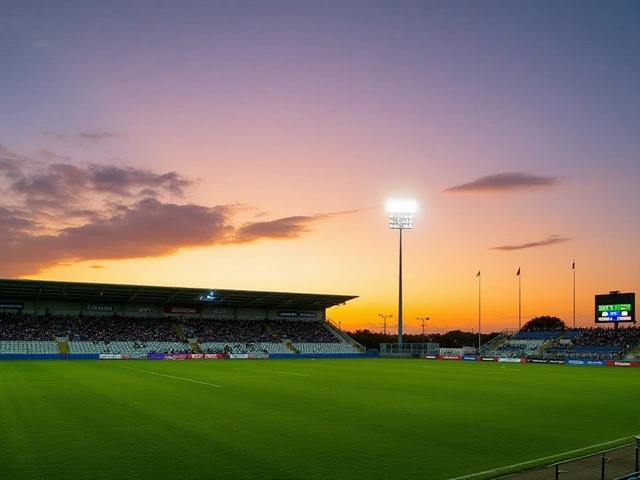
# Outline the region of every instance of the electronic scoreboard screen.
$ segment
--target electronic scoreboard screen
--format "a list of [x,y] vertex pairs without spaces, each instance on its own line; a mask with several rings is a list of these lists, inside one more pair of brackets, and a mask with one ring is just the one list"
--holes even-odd
[[635,322],[635,293],[610,293],[610,294],[595,295],[595,323],[601,323],[628,322]]

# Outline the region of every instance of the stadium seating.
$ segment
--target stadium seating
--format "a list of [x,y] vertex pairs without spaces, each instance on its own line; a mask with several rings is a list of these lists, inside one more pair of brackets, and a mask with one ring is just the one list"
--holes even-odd
[[128,354],[134,356],[142,356],[152,353],[189,353],[193,352],[241,354],[294,353],[360,353],[350,340],[324,321],[314,320],[272,320],[262,319],[252,320],[189,318],[176,321],[171,318],[128,317],[124,315],[36,315],[0,312],[0,353],[27,354],[60,353],[60,345],[54,340],[58,338],[67,347],[70,354]]
[[34,341],[30,340],[26,341],[12,340],[0,341],[0,354],[56,354],[60,353],[58,344],[54,341]]
[[485,356],[516,357],[524,358],[531,357],[555,358],[562,359],[572,358],[579,359],[598,359],[602,360],[615,359],[623,359],[629,352],[633,357],[640,356],[640,328],[633,326],[614,328],[594,327],[590,328],[572,329],[565,332],[529,332],[521,331],[514,334],[506,334],[498,341],[483,350]]

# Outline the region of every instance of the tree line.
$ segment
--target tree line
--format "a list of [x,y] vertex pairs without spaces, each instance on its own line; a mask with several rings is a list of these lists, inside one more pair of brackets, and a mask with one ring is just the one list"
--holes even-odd
[[[473,332],[466,332],[459,330],[453,330],[442,334],[437,333],[421,334],[403,334],[403,343],[438,343],[441,348],[447,348],[478,347],[478,334]],[[363,329],[364,330],[348,331],[346,332],[349,336],[368,349],[379,349],[381,343],[397,343],[397,336]],[[545,315],[533,318],[522,327],[521,331],[565,331],[567,328],[563,320],[557,317]],[[485,344],[500,334],[502,332],[492,332],[494,333],[481,334],[481,344]]]
[[[431,333],[423,337],[422,334],[403,334],[403,343],[412,343],[416,344],[421,343],[438,343],[441,348],[461,348],[466,346],[477,347],[478,339],[478,334],[473,332],[464,332],[460,330],[453,330],[445,333]],[[352,331],[346,332],[349,336],[368,349],[379,349],[381,343],[397,343],[397,336],[383,333],[370,331],[369,329]],[[483,345],[500,334],[498,331],[493,333],[481,334],[481,340]]]

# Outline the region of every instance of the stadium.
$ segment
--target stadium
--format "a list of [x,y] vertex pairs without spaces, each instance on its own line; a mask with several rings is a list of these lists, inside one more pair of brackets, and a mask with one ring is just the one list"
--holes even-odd
[[517,478],[631,478],[637,469],[636,422],[637,369],[639,365],[640,337],[637,327],[570,329],[566,331],[505,331],[478,350],[409,343],[368,351],[327,318],[326,309],[351,301],[355,296],[21,280],[1,280],[0,285],[0,359],[3,432],[0,457],[5,479],[91,478],[95,479],[200,476],[207,478],[380,478],[476,479],[496,478],[520,472]]

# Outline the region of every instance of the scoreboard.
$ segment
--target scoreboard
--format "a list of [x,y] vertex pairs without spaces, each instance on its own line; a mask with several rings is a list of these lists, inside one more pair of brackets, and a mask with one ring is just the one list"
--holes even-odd
[[635,293],[626,293],[612,292],[609,294],[595,295],[595,323],[635,322]]

